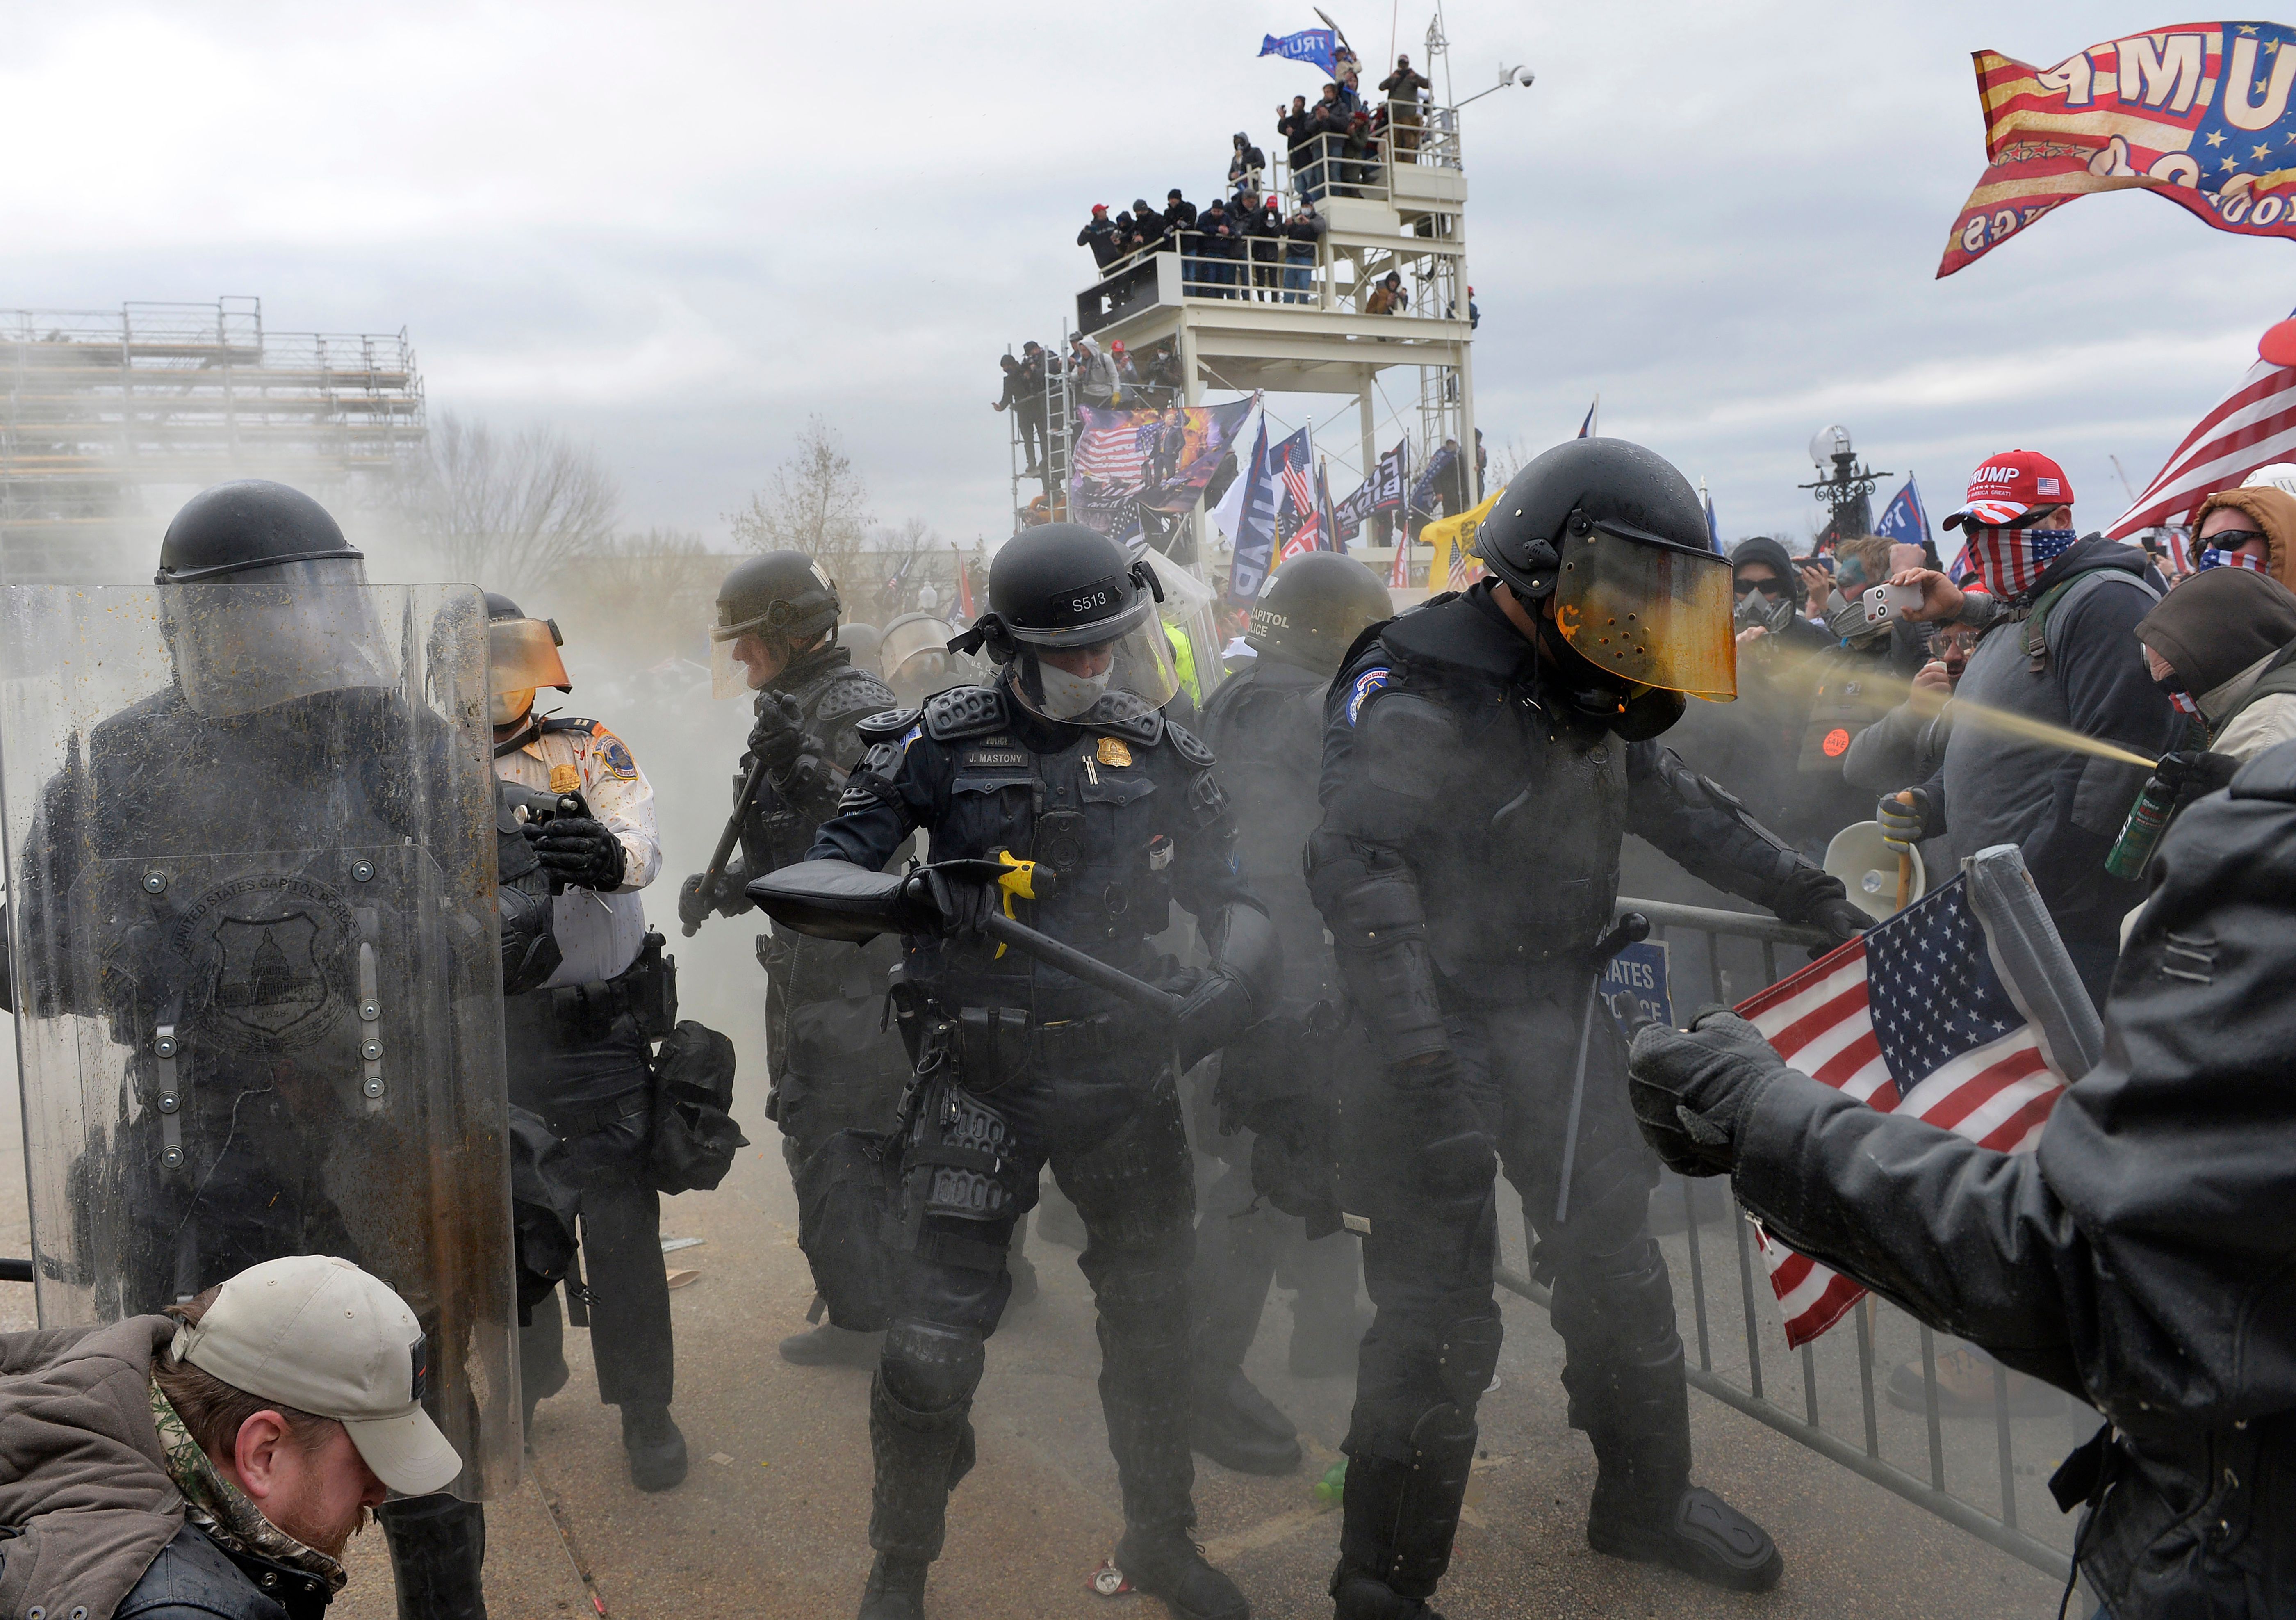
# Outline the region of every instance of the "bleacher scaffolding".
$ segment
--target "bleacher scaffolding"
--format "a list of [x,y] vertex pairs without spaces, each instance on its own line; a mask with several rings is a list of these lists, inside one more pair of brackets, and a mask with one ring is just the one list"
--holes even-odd
[[[1457,106],[1421,103],[1418,124],[1393,118],[1367,142],[1351,145],[1328,135],[1304,147],[1296,168],[1291,152],[1274,144],[1267,195],[1281,199],[1286,216],[1310,200],[1328,223],[1310,256],[1291,257],[1292,243],[1263,237],[1264,255],[1226,259],[1204,251],[1201,239],[1163,243],[1102,267],[1095,284],[1078,295],[1067,341],[1086,335],[1142,357],[1168,343],[1176,354],[1181,404],[1201,405],[1206,393],[1333,394],[1354,399],[1360,476],[1376,466],[1396,416],[1413,416],[1414,469],[1448,440],[1469,464],[1466,501],[1478,499],[1472,356],[1472,304],[1466,259],[1465,182]],[[1014,414],[1012,498],[1018,523],[1040,493],[1061,503],[1070,435],[1054,431],[1042,477],[1029,473]],[[1074,376],[1047,376],[1046,425],[1075,420]],[[1390,271],[1398,274],[1408,300],[1400,313],[1374,312],[1371,293]],[[1398,366],[1415,370],[1417,388],[1390,402],[1382,394],[1381,374]],[[1439,84],[1447,79],[1443,37],[1431,25],[1423,62]],[[1195,555],[1210,555],[1200,526]],[[1392,555],[1384,547],[1369,547],[1367,561]],[[1317,426],[1343,420],[1344,407]]]
[[11,580],[107,578],[153,551],[167,512],[146,509],[144,491],[167,486],[188,489],[244,475],[280,478],[327,500],[364,481],[397,477],[421,449],[425,433],[424,390],[407,334],[267,333],[258,298],[226,296],[210,304],[127,303],[115,311],[0,310],[0,568]]

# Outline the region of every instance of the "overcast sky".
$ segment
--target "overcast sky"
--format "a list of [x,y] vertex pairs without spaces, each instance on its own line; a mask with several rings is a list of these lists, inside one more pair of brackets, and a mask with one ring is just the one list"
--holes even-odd
[[[594,443],[622,483],[627,524],[688,527],[713,539],[816,410],[841,433],[886,523],[921,515],[951,538],[999,537],[1007,521],[1005,420],[988,410],[1006,345],[1054,338],[1092,265],[1073,240],[1091,202],[1215,190],[1235,127],[1270,145],[1275,101],[1316,86],[1310,69],[1254,55],[1261,35],[1315,25],[1306,4],[677,5],[61,5],[1,3],[0,308],[84,308],[252,292],[277,330],[411,330],[432,405],[507,425],[547,421]],[[2168,201],[2133,193],[2084,198],[1953,279],[1931,280],[1950,224],[1984,164],[1972,49],[2050,63],[2088,44],[2174,20],[2152,4],[1528,5],[1459,2],[1445,12],[1456,97],[1527,62],[1538,84],[1488,96],[1464,115],[1479,417],[1491,444],[1534,449],[1570,433],[1598,391],[1604,432],[1644,440],[1711,485],[1725,535],[1810,531],[1808,438],[1838,419],[1879,469],[1917,471],[1938,515],[1985,452],[2020,444],[2058,456],[2092,525],[2125,505],[2110,455],[2140,487],[2188,425],[2252,360],[2256,336],[2296,299],[2296,249],[2214,233]],[[1328,8],[1369,62],[1387,56],[1391,21],[1359,2]],[[1421,58],[1424,3],[1395,13],[1399,45]]]

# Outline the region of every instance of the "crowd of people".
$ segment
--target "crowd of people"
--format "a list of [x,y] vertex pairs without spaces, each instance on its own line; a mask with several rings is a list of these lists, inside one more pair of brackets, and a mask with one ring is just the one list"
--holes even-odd
[[[871,1368],[868,1620],[920,1620],[956,1490],[987,1443],[972,1419],[989,1336],[1031,1277],[1021,1234],[1032,1209],[1070,1228],[1097,1307],[1098,1385],[1125,1524],[1111,1568],[1188,1620],[1249,1620],[1250,1601],[1196,1541],[1194,1454],[1261,1474],[1300,1467],[1299,1435],[1242,1369],[1278,1266],[1299,1280],[1292,1365],[1355,1380],[1331,1599],[1335,1620],[1434,1620],[1505,1330],[1493,1293],[1500,1172],[1521,1193],[1578,1428],[1597,1462],[1584,1529],[1594,1550],[1742,1592],[1775,1586],[1786,1558],[1760,1525],[1693,1479],[1683,1339],[1648,1205],[1657,1164],[1732,1184],[1773,1233],[2109,1419],[2054,1484],[2084,1515],[2077,1558],[2109,1616],[2265,1615],[2284,1608],[2296,1546],[2296,1321],[2289,1315],[2290,971],[2296,966],[2296,500],[2269,475],[2202,504],[2190,572],[2077,527],[2064,469],[2026,449],[1988,456],[1947,522],[1964,563],[1859,535],[1803,556],[1767,538],[1713,556],[1704,506],[1679,471],[1639,445],[1590,437],[1534,457],[1475,537],[1487,577],[1404,613],[1359,561],[1311,552],[1276,568],[1224,683],[1190,654],[1160,561],[1064,522],[1027,528],[998,549],[970,625],[911,613],[865,635],[820,566],[793,551],[744,558],[723,580],[709,629],[717,689],[754,707],[723,844],[675,900],[686,933],[762,910],[769,1098],[818,1299],[783,1357]],[[558,1297],[588,1308],[600,1398],[620,1408],[631,1484],[674,1491],[687,1475],[659,1246],[659,1192],[715,1186],[736,1148],[730,1043],[676,1013],[638,896],[662,866],[651,784],[603,722],[538,715],[537,691],[569,688],[557,625],[501,596],[439,607],[422,652],[414,619],[367,612],[362,556],[308,496],[250,482],[195,498],[161,547],[169,684],[70,739],[19,871],[5,999],[21,1019],[84,1018],[79,1044],[26,1040],[27,1088],[69,1082],[109,1027],[125,1117],[35,1183],[67,1201],[42,1263],[103,1290],[111,1325],[0,1338],[0,1603],[27,1615],[310,1620],[342,1583],[341,1545],[372,1510],[389,1536],[403,1615],[483,1620],[481,1467],[565,1381]],[[2108,1037],[2027,1154],[2007,1155],[1819,1084],[1725,1008],[1642,1028],[1595,994],[1633,920],[1613,918],[1626,835],[1736,900],[1847,946],[1884,915],[1822,865],[1833,832],[1864,818],[1938,867],[2013,844]],[[141,918],[179,900],[135,840],[150,817],[191,827],[245,917],[255,967],[203,991]],[[412,1238],[387,1220],[422,1171],[400,1052],[430,1054],[476,1171]],[[384,912],[400,843],[488,881]],[[86,861],[128,871],[111,907],[60,906]],[[340,983],[340,1040],[280,1043]],[[177,762],[236,761],[224,802]],[[367,911],[333,925],[333,854]],[[515,1310],[520,1373],[486,1367]],[[475,761],[495,796],[438,790]],[[390,671],[399,648],[428,670],[420,697]],[[1223,1166],[1199,1208],[1196,1155]]]

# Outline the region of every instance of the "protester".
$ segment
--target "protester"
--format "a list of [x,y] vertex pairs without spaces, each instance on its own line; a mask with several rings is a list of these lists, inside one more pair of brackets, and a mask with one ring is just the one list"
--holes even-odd
[[1110,219],[1108,204],[1096,204],[1092,207],[1090,222],[1078,234],[1077,245],[1090,248],[1097,266],[1104,267],[1115,259],[1120,251],[1113,222]]
[[1275,302],[1283,275],[1281,267],[1286,256],[1287,222],[1275,198],[1272,194],[1250,217],[1246,231],[1255,296],[1262,301]]
[[2149,672],[2174,704],[2207,729],[2208,752],[2177,753],[2174,783],[2194,794],[2226,785],[2239,765],[2296,736],[2296,595],[2267,574],[2222,566],[2201,572],[2172,590],[2136,628]]
[[1161,211],[1152,209],[1144,198],[1135,200],[1132,208],[1134,228],[1140,240],[1138,251],[1152,251],[1165,244],[1169,230]]
[[1257,193],[1267,165],[1264,152],[1250,143],[1247,131],[1237,131],[1233,137],[1233,153],[1227,174],[1229,195],[1241,197],[1245,193]]
[[1176,187],[1168,192],[1163,216],[1167,232],[1177,237],[1179,233],[1195,229],[1199,214],[1194,205],[1186,201],[1181,190]]
[[1102,409],[1112,409],[1121,382],[1113,359],[1103,350],[1097,340],[1086,335],[1076,340],[1073,349],[1079,397],[1086,406]]
[[1235,222],[1231,218],[1222,200],[1216,198],[1202,210],[1198,222],[1202,240],[1202,277],[1209,286],[1201,290],[1211,297],[1232,298],[1242,241]]
[[1934,570],[1906,570],[1892,582],[1920,585],[1923,600],[1904,616],[1919,622],[1967,622],[1980,637],[1956,696],[1964,705],[1947,745],[1939,792],[1914,791],[1909,805],[1886,799],[1876,811],[1895,843],[1945,835],[1957,859],[2002,843],[2016,843],[2093,1000],[2102,1003],[2118,951],[2120,920],[2137,899],[2135,884],[2109,876],[2103,863],[2146,777],[2146,769],[1970,720],[1970,703],[2075,732],[2152,760],[2174,747],[2182,726],[2147,670],[2134,630],[2164,590],[2139,549],[2074,530],[2071,482],[2049,456],[2016,449],[1991,456],[1973,473],[1964,505],[1945,520],[1948,528],[1966,525],[1978,588],[1964,590]]
[[[2296,1161],[2296,1096],[2285,1081],[2296,1038],[2296,1002],[2283,989],[2296,973],[2296,745],[2281,744],[2243,767],[2228,793],[2210,794],[2168,830],[2155,859],[2160,879],[2114,977],[2102,1061],[2059,1096],[2031,1153],[1997,1153],[1905,1110],[1883,1112],[1787,1067],[1752,1024],[1718,1007],[1703,1010],[1686,1032],[1653,1024],[1635,1037],[1628,1091],[1645,1138],[1669,1166],[1687,1176],[1729,1175],[1734,1197],[1775,1239],[2101,1411],[2106,1421],[2049,1481],[2061,1509],[2082,1508],[2073,1558],[2113,1620],[2285,1614],[2296,1556],[2296,1312],[2290,1310],[2289,1165]],[[1976,683],[1988,653],[2013,627],[1986,635],[1964,684]]]
[[1317,212],[1312,201],[1303,201],[1284,226],[1284,302],[1301,303],[1310,301],[1314,266],[1318,256],[1320,244],[1327,229],[1327,221]]
[[992,402],[992,408],[1001,413],[1010,408],[1015,410],[1022,432],[1027,473],[1033,474],[1038,471],[1038,443],[1035,426],[1028,411],[1029,395],[1026,369],[1021,360],[1008,353],[1000,358],[1000,366],[1004,373],[1004,385],[999,399]]
[[299,1254],[258,1264],[160,1315],[134,1316],[107,1326],[0,1335],[0,1615],[142,1620],[314,1620],[346,1582],[340,1554],[390,1490],[415,1497],[439,1492],[463,1472],[462,1460],[421,1406],[426,1339],[413,1309],[381,1281],[344,1260]]
[[1006,389],[1018,417],[1028,475],[1042,475],[1045,466],[1044,456],[1047,443],[1047,386],[1054,374],[1053,358],[1032,340],[1024,342],[1016,382],[1008,376]]
[[2217,492],[2203,501],[2196,515],[2197,528],[2192,546],[2197,568],[2203,572],[2224,566],[2255,568],[2296,590],[2296,497],[2269,484]]
[[1935,791],[1933,779],[1942,764],[1945,742],[1951,730],[1949,699],[1958,686],[1978,638],[1975,630],[1962,623],[1938,626],[1932,646],[1933,657],[1915,674],[1909,698],[1851,740],[1841,760],[1844,779],[1872,793],[1888,793],[1918,785]]
[[1394,136],[1395,151],[1398,161],[1410,161],[1416,151],[1422,122],[1420,94],[1431,88],[1431,80],[1414,70],[1407,55],[1398,55],[1395,70],[1380,82],[1379,88],[1388,95],[1387,108]]
[[1365,313],[1383,315],[1403,313],[1407,305],[1407,294],[1403,291],[1399,273],[1390,271],[1375,284],[1365,303]]
[[1304,95],[1295,95],[1288,109],[1279,103],[1276,132],[1285,141],[1287,163],[1295,190],[1303,200],[1313,200],[1308,188],[1308,169],[1312,163],[1313,119]]

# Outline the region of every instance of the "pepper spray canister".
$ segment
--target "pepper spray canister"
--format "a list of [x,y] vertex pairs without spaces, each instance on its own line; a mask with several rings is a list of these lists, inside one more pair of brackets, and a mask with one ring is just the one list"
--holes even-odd
[[2130,810],[2118,838],[2104,862],[2106,872],[2117,880],[2132,881],[2141,876],[2157,847],[2169,820],[2176,801],[2175,790],[2158,776],[2151,777]]

